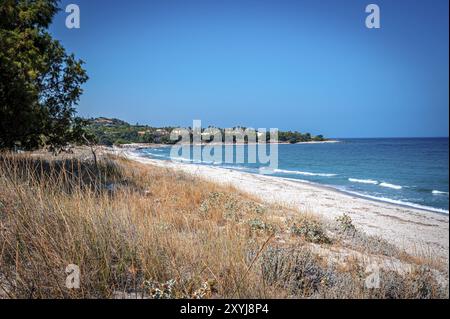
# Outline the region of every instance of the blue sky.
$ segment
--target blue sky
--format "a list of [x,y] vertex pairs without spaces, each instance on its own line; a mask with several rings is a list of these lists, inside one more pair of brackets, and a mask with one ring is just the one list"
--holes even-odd
[[[80,115],[88,117],[104,116],[121,118],[130,122],[162,126],[168,125],[189,126],[195,118],[202,120],[204,125],[227,127],[238,125],[296,130],[334,137],[379,137],[448,136],[449,95],[448,0],[366,0],[305,0],[290,1],[284,0],[112,0],[65,0],[60,3],[62,8],[71,3],[78,4],[81,10],[81,28],[69,30],[65,26],[66,14],[63,10],[55,19],[50,32],[66,46],[67,50],[85,61],[90,78],[78,107]],[[365,8],[368,3],[377,3],[381,9],[381,29],[367,29]]]

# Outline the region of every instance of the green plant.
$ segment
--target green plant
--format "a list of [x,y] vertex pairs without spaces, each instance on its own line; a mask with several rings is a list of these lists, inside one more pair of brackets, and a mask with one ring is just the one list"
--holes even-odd
[[255,231],[273,231],[273,226],[259,219],[255,219],[248,221],[248,223],[251,229]]
[[327,244],[331,243],[331,239],[327,236],[322,224],[314,218],[307,216],[303,216],[297,219],[298,220],[292,224],[291,229],[291,233],[297,236],[302,237],[306,241],[314,243]]
[[59,1],[53,0],[28,1],[24,0],[1,0],[0,6],[0,149],[34,149],[47,145],[52,151],[57,152],[64,148],[70,143],[84,143],[81,138],[84,133],[84,121],[75,117],[75,107],[83,91],[81,86],[89,79],[83,67],[83,61],[76,59],[73,54],[68,54],[60,42],[54,39],[48,30],[50,24],[57,13]]
[[344,213],[343,215],[336,218],[336,222],[337,222],[339,227],[342,232],[347,233],[354,233],[356,232],[356,228],[354,225],[352,220],[350,216]]

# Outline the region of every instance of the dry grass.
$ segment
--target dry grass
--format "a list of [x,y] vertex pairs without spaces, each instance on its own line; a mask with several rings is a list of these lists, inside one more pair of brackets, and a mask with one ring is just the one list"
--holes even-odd
[[[310,246],[320,244],[323,249],[330,250],[347,245],[345,240],[320,220],[289,210],[264,204],[229,187],[223,187],[168,170],[140,164],[109,156],[102,156],[97,167],[90,161],[81,157],[51,158],[46,155],[24,155],[2,154],[0,158],[0,297],[11,298],[235,298],[448,298],[447,286],[439,283],[434,270],[422,263],[414,265],[408,272],[382,271],[380,289],[365,288],[365,267],[360,260],[347,259],[345,263],[334,262],[315,253]],[[70,264],[77,264],[81,270],[81,290],[70,290],[65,287],[65,267]],[[393,254],[402,261],[403,254],[389,250],[385,255]],[[366,249],[353,239],[351,248]]]

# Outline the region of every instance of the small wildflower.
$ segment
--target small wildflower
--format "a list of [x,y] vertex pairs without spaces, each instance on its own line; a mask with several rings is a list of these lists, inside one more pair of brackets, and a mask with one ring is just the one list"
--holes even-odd
[[149,289],[151,298],[154,299],[172,299],[174,298],[173,293],[173,289],[176,283],[176,281],[172,279],[164,283],[160,283],[148,281],[144,281],[144,285]]
[[192,294],[192,298],[195,299],[201,299],[210,298],[212,294],[212,293],[216,291],[215,286],[215,281],[210,281],[212,280],[202,283],[201,287]]

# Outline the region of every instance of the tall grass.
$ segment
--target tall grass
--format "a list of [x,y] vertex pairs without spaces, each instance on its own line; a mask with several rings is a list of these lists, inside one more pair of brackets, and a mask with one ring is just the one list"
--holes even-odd
[[[408,273],[383,272],[381,288],[374,290],[364,286],[365,271],[359,262],[331,263],[311,250],[308,240],[291,232],[294,223],[291,218],[299,213],[268,206],[230,187],[223,187],[166,169],[146,166],[115,157],[103,155],[97,164],[79,157],[53,158],[47,156],[0,154],[0,297],[9,298],[295,298],[437,298],[448,297],[446,290],[437,280],[430,269],[418,264]],[[81,271],[81,287],[77,291],[65,287],[66,276],[65,269],[68,264],[77,264]],[[327,242],[324,247],[333,248],[333,242]]]

